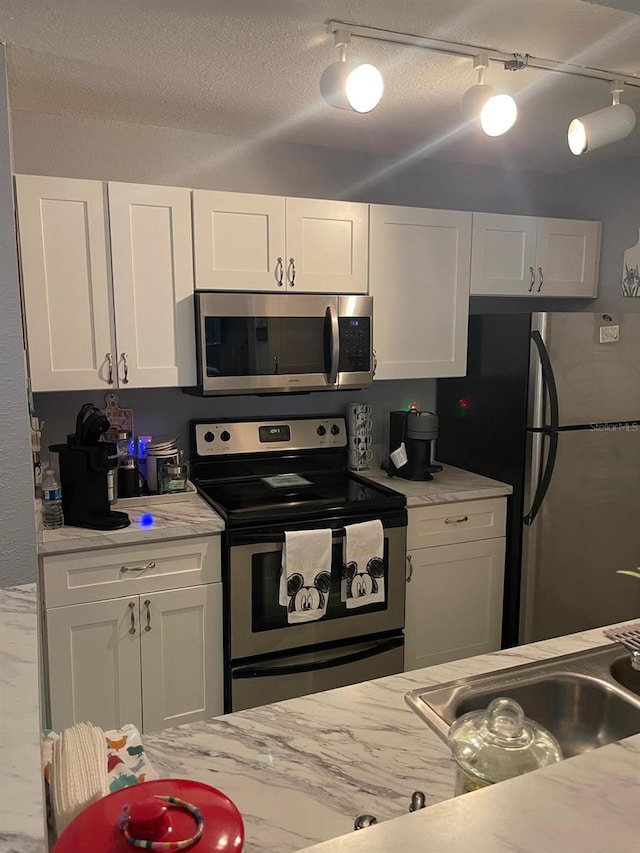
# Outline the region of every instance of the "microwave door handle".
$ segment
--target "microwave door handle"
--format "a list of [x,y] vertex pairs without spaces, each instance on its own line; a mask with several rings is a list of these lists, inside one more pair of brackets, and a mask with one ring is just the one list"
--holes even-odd
[[329,305],[326,310],[326,320],[329,324],[330,346],[330,367],[326,382],[330,385],[335,385],[337,381],[339,367],[340,345],[339,324],[337,311],[335,305]]

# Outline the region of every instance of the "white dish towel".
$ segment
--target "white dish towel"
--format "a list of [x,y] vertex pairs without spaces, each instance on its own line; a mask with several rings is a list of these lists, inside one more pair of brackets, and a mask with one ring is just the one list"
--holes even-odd
[[378,519],[357,524],[346,526],[345,563],[343,569],[341,597],[348,610],[385,601],[384,561],[384,536],[382,522]]
[[109,793],[107,773],[107,744],[102,730],[90,723],[80,723],[64,730],[54,744],[49,780],[56,832],[58,836],[84,808],[103,797]]
[[291,624],[317,621],[326,614],[331,578],[331,559],[332,533],[331,529],[303,531],[290,531],[285,533],[285,542],[283,546],[279,595],[279,603],[287,609],[287,621]]

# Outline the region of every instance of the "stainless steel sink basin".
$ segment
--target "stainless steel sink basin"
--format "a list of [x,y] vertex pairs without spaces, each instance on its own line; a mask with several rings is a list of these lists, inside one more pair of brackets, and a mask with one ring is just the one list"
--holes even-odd
[[495,697],[508,696],[519,702],[527,716],[545,726],[559,741],[565,757],[577,755],[640,732],[640,673],[631,668],[629,656],[619,645],[614,644],[582,652],[466,678],[429,688],[419,689],[406,694],[406,701],[444,741],[447,737],[450,725],[460,716],[468,711],[486,708]]

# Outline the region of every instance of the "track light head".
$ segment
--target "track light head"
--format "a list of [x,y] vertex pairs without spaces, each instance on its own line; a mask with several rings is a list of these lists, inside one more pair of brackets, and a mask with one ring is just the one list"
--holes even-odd
[[636,121],[635,113],[628,105],[620,104],[619,98],[623,88],[621,81],[613,81],[610,89],[613,100],[612,105],[578,118],[572,120],[568,129],[568,143],[570,151],[575,155],[579,155],[625,138],[633,131]]
[[335,43],[340,51],[340,60],[329,65],[322,74],[320,81],[321,94],[326,103],[332,107],[366,113],[374,109],[382,97],[384,86],[382,75],[376,67],[370,64],[362,64],[346,61],[346,49],[350,40],[349,32],[338,30],[335,34]]
[[483,83],[484,72],[488,66],[488,57],[485,53],[474,57],[474,69],[478,71],[478,83],[466,91],[462,98],[461,105],[464,113],[471,121],[479,121],[481,128],[486,135],[494,137],[502,135],[512,127],[517,118],[517,106],[513,98],[509,95],[497,93],[493,88]]

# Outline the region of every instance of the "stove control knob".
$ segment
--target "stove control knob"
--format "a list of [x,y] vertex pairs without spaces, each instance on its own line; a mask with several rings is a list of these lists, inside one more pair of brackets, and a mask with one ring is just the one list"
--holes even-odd
[[333,436],[337,436],[340,432],[340,428],[337,424],[333,424],[330,429],[330,431]]
[[323,425],[319,425],[321,426],[318,426],[316,431],[318,436],[324,436],[326,433],[326,429]]
[[207,431],[204,435],[204,440],[208,443],[214,442],[215,436],[211,431]]
[[221,440],[225,442],[229,441],[231,437],[230,433],[226,430],[222,431],[222,432],[220,436]]

